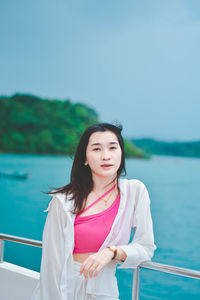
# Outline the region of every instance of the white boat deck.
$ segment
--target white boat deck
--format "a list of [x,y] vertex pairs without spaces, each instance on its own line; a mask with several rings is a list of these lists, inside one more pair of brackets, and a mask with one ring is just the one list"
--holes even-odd
[[1,262],[0,265],[0,299],[3,300],[27,300],[31,299],[31,295],[39,279],[39,273],[7,262]]

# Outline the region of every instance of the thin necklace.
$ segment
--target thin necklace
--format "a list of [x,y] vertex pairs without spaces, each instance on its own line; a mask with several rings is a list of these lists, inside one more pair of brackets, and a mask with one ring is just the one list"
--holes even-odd
[[115,190],[117,186],[117,184],[114,188],[114,189],[111,190],[108,197],[105,198],[105,196],[103,197],[98,194],[97,193],[93,191],[98,198],[98,199],[102,197],[103,201],[104,199],[105,206],[107,206],[107,203],[110,198],[113,191],[115,191]]

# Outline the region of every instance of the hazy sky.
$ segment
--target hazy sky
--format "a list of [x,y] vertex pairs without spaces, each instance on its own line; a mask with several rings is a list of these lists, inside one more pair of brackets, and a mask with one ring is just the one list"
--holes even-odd
[[43,97],[63,99],[69,98],[73,101],[83,102],[95,108],[99,114],[102,121],[112,122],[116,120],[124,125],[124,135],[131,137],[150,137],[166,140],[200,140],[200,0],[139,0],[135,1],[125,0],[56,0],[7,0],[0,3],[0,95],[10,95],[17,92],[24,93],[30,93]]

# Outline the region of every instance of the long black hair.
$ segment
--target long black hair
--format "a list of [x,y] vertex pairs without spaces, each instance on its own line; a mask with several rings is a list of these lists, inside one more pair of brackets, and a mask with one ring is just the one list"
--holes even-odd
[[70,194],[72,197],[69,198],[74,200],[74,209],[73,213],[79,214],[85,207],[86,203],[84,201],[92,190],[93,186],[92,174],[90,167],[85,165],[86,157],[86,149],[89,142],[89,139],[92,134],[96,132],[101,132],[110,131],[114,133],[117,137],[122,153],[121,158],[121,163],[114,181],[119,178],[122,173],[126,174],[125,163],[124,142],[121,134],[122,128],[121,124],[116,126],[108,123],[101,123],[89,126],[84,132],[81,138],[76,151],[73,163],[71,172],[70,183],[49,193],[50,194],[61,193]]

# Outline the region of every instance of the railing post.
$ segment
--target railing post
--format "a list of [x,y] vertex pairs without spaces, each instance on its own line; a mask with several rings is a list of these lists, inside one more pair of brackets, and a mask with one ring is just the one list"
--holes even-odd
[[4,240],[1,240],[0,238],[0,263],[3,262],[4,250]]
[[139,300],[139,277],[140,273],[139,275],[140,268],[138,267],[134,269],[133,276],[133,280],[132,295],[132,300]]

